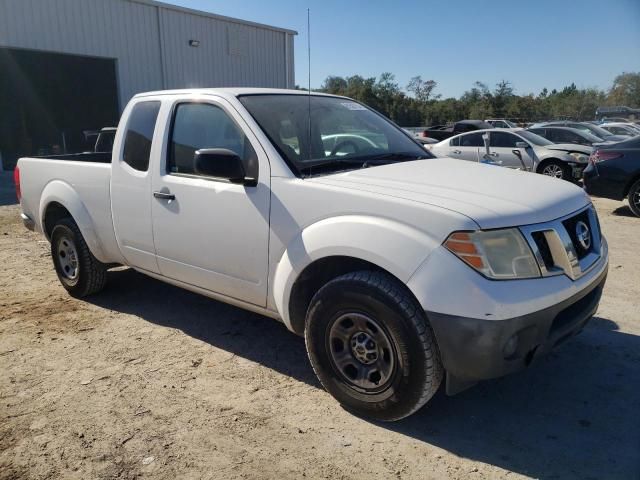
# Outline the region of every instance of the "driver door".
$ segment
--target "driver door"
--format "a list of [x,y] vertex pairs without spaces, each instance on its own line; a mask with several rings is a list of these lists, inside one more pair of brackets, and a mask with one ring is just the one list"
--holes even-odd
[[[266,306],[267,286],[270,196],[270,172],[269,163],[264,152],[254,135],[234,109],[225,100],[209,96],[192,101],[178,101],[171,106],[165,120],[170,127],[159,169],[154,173],[152,190],[153,234],[160,273],[164,276],[239,300],[261,306]],[[240,184],[198,173],[194,161],[194,151],[206,148],[219,148],[233,151],[242,159],[247,175],[258,179],[255,186]]]

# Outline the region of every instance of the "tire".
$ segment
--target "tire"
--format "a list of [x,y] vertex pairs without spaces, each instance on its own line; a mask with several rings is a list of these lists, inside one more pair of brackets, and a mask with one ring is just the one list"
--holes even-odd
[[628,200],[630,208],[636,216],[640,217],[640,180],[637,180],[630,188],[628,195]]
[[106,267],[96,259],[90,251],[76,223],[70,218],[63,218],[56,223],[51,233],[51,253],[55,269],[62,286],[74,297],[79,298],[87,296],[102,290],[106,282]]
[[540,174],[568,181],[572,181],[570,168],[566,165],[559,161],[552,160],[543,164],[539,171]]
[[331,281],[321,288],[311,300],[305,324],[305,342],[312,366],[323,387],[348,410],[358,415],[384,421],[395,421],[410,415],[422,407],[436,392],[442,380],[443,370],[433,332],[421,307],[403,285],[387,274],[370,271],[361,271],[343,275]]

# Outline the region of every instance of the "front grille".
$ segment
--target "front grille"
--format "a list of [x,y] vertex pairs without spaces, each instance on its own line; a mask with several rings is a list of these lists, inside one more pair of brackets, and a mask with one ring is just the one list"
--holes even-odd
[[[543,276],[551,276],[564,274],[574,280],[578,279],[592,267],[602,255],[603,240],[600,234],[597,216],[593,207],[589,206],[578,212],[549,222],[524,226],[520,228],[534,254]],[[580,232],[583,242],[579,237]]]
[[555,264],[553,258],[549,245],[546,239],[543,231],[534,231],[531,235],[538,248],[543,262],[547,270],[549,270],[553,268]]
[[[583,259],[589,253],[593,250],[595,242],[593,236],[594,229],[590,222],[588,211],[586,210],[562,222],[572,242],[579,260]],[[579,222],[586,224],[589,229],[589,235],[588,248],[585,248],[579,240],[576,228]]]

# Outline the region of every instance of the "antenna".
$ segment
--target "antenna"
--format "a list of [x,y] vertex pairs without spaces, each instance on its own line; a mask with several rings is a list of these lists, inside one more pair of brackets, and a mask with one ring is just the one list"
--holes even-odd
[[307,26],[308,68],[308,147],[308,159],[311,160],[311,52],[310,29],[310,10],[311,9],[307,8]]

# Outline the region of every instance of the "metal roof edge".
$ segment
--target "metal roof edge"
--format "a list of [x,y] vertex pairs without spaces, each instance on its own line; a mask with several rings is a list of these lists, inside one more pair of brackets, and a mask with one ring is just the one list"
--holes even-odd
[[260,28],[272,30],[285,33],[292,35],[298,35],[297,31],[260,23],[249,21],[208,12],[189,8],[153,0],[124,0],[130,2],[144,4],[161,8],[190,14],[198,16],[211,18],[224,21]]

